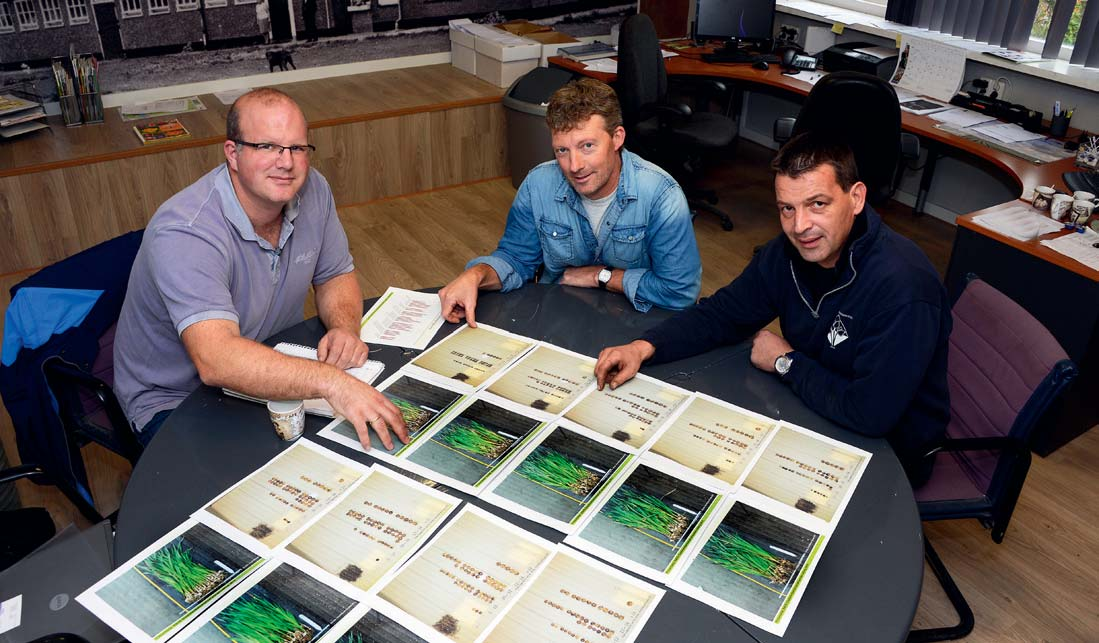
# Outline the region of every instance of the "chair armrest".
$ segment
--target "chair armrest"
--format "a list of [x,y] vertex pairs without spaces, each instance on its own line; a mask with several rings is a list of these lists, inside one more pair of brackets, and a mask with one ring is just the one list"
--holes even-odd
[[979,451],[997,450],[1011,452],[1017,454],[1028,453],[1029,451],[1026,445],[1018,439],[1008,436],[997,436],[993,437],[969,438],[948,439],[939,447],[931,451],[928,455],[938,452]]
[[675,124],[684,122],[690,119],[693,113],[690,107],[681,103],[649,103],[641,107],[641,118],[645,119],[655,115],[658,119],[661,130]]
[[48,478],[48,474],[37,464],[21,464],[0,470],[0,484],[7,483],[26,478],[44,477]]
[[778,144],[783,144],[792,138],[796,119],[791,117],[783,117],[775,120],[773,127],[773,138]]
[[903,158],[914,161],[919,159],[921,148],[919,138],[911,133],[906,132],[902,132],[900,138],[901,150],[901,154]]

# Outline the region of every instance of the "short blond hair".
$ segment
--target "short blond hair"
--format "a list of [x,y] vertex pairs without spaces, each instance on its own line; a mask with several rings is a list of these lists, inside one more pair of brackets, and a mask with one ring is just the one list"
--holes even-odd
[[612,134],[623,122],[621,108],[615,92],[608,84],[591,78],[584,78],[567,83],[551,96],[547,109],[546,122],[551,132],[567,132],[579,126],[593,116],[598,115],[603,117],[607,132]]

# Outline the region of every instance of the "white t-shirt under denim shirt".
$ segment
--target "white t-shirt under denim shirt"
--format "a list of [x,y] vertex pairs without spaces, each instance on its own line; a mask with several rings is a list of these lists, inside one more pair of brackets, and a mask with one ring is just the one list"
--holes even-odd
[[617,194],[612,191],[608,196],[598,199],[590,199],[580,194],[582,204],[593,232],[596,236],[597,241],[601,243],[606,233],[600,228],[600,224],[607,209]]

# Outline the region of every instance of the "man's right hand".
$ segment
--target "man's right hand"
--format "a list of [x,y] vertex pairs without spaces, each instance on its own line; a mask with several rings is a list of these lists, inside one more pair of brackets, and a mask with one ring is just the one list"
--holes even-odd
[[600,353],[594,371],[597,378],[598,389],[602,390],[607,383],[612,390],[633,378],[639,370],[642,363],[655,353],[655,347],[646,340],[635,340],[629,344],[605,348]]
[[445,320],[451,323],[459,323],[464,317],[470,327],[476,327],[475,312],[479,289],[499,289],[500,281],[494,269],[486,264],[477,264],[465,271],[438,292],[441,304],[441,313]]
[[346,418],[354,427],[361,443],[365,449],[369,450],[371,445],[369,430],[373,429],[387,450],[393,449],[392,431],[402,443],[408,444],[407,428],[400,412],[390,400],[371,386],[349,375],[342,374],[326,398],[338,414]]

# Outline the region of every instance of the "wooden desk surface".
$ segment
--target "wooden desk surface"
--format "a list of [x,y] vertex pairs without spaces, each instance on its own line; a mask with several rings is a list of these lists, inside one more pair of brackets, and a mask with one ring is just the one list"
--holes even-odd
[[[445,64],[289,83],[276,86],[297,101],[313,129],[360,121],[379,119],[426,111],[436,111],[501,101],[504,90]],[[148,120],[122,121],[117,108],[107,109],[105,123],[71,128],[65,128],[59,116],[49,117],[51,128],[0,144],[0,177],[4,177],[220,143],[224,138],[225,119],[229,108],[210,94],[200,96],[207,109],[168,117],[179,119],[193,136],[183,141],[142,147],[132,129],[134,125]]]
[[[989,162],[1002,171],[1019,186],[1021,196],[1029,196],[1034,187],[1040,185],[1054,185],[1065,190],[1061,177],[1062,173],[1074,169],[1073,159],[1039,165],[990,147],[945,132],[936,128],[937,122],[926,116],[921,116],[902,111],[902,125],[905,130],[919,136],[965,152]],[[703,76],[733,80],[759,86],[766,86],[806,96],[812,88],[810,84],[782,74],[780,65],[772,63],[767,71],[759,70],[746,63],[708,63],[693,55],[693,50],[685,50],[686,54],[665,59],[668,75]],[[590,72],[584,69],[584,64],[561,56],[548,59],[552,64],[611,83],[615,78],[614,74]]]

